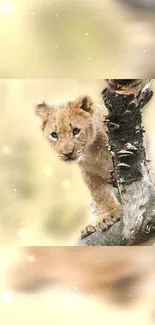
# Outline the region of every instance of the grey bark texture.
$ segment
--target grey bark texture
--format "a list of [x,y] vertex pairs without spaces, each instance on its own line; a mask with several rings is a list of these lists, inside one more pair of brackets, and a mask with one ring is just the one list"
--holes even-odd
[[139,79],[107,79],[108,86],[102,93],[105,105],[108,110],[108,115],[106,122],[108,130],[109,144],[109,149],[111,153],[113,162],[113,169],[111,173],[112,180],[114,184],[118,189],[123,206],[123,218],[106,231],[102,232],[98,231],[84,239],[78,241],[77,245],[82,246],[117,246],[121,245],[125,246],[138,245],[142,244],[155,236],[155,188],[152,182],[147,165],[145,151],[143,143],[144,139],[143,137],[144,129],[142,125],[142,108],[151,98],[153,94],[151,90],[151,81]]
[[115,0],[116,3],[120,3],[124,6],[130,9],[133,9],[139,12],[139,10],[147,12],[153,12],[151,11],[155,12],[155,4],[154,0]]

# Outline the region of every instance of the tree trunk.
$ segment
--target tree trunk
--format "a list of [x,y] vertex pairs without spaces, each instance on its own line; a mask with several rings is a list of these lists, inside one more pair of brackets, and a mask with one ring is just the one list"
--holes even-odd
[[107,79],[108,86],[103,92],[103,98],[109,114],[106,120],[108,130],[109,142],[109,149],[112,155],[113,165],[113,171],[111,171],[112,180],[118,189],[123,206],[123,216],[121,220],[105,232],[97,232],[78,242],[79,246],[88,245],[110,246],[125,245],[138,245],[144,243],[155,235],[155,189],[150,176],[147,166],[145,151],[143,143],[143,137],[144,129],[142,125],[142,116],[141,109],[151,98],[153,93],[150,89],[151,85],[151,81],[146,81],[139,79]]

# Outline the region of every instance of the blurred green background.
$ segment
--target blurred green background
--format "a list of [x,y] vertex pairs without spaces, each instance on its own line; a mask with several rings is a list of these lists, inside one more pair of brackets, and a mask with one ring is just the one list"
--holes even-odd
[[121,49],[120,45],[122,41],[123,33],[120,22],[120,13],[116,11],[115,16],[116,26],[114,26],[113,15],[111,7],[107,6],[107,0],[98,1],[78,0],[21,0],[0,0],[0,78],[49,78],[59,77],[82,78],[106,78],[110,75],[115,76],[119,74],[121,65]]
[[89,199],[87,190],[81,177],[80,172],[76,164],[68,165],[60,161],[52,151],[48,144],[42,135],[38,124],[38,120],[35,115],[33,105],[40,100],[45,100],[49,103],[71,99],[82,94],[90,94],[95,101],[100,102],[101,100],[100,94],[105,84],[104,80],[51,79],[22,79],[6,79],[4,80],[0,79],[0,91],[1,103],[0,110],[1,114],[0,125],[0,227],[0,235],[1,243],[18,242],[21,244],[33,244],[46,243],[63,245],[68,244],[74,244],[80,233],[81,228],[87,224],[89,215]]
[[143,15],[139,12],[127,9],[126,6],[121,6],[121,1],[115,0],[71,0],[0,0],[0,78],[110,78],[121,78],[154,77],[155,71],[155,48],[154,44],[155,36],[155,20],[151,13],[144,10]]

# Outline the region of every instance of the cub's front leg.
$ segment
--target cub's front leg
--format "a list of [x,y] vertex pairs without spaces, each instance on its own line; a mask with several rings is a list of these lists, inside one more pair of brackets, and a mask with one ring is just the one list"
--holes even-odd
[[85,174],[85,180],[91,195],[91,221],[89,225],[81,232],[81,239],[82,239],[93,233],[98,230],[102,231],[106,230],[120,219],[122,215],[122,206],[118,201],[114,193],[113,188],[111,185],[104,181],[101,177],[97,175],[93,175]]

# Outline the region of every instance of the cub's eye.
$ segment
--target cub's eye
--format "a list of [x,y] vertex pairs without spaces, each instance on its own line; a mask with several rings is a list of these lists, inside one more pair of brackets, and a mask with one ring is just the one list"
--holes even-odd
[[79,134],[80,130],[79,128],[74,128],[73,131],[73,135],[75,135]]
[[58,139],[58,134],[55,132],[53,132],[50,134],[53,139],[56,140]]

